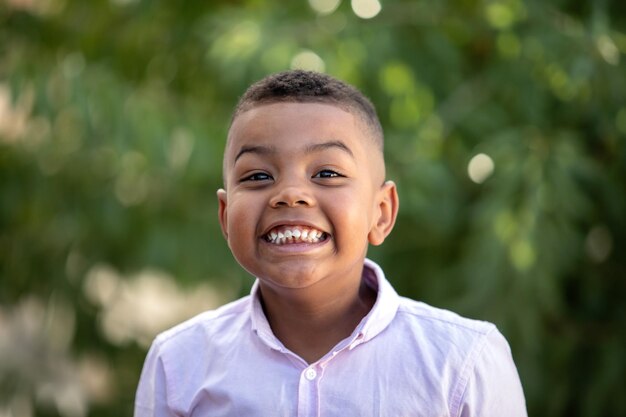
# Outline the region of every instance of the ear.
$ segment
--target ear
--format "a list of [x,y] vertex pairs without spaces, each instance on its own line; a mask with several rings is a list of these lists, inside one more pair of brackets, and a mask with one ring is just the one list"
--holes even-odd
[[391,181],[386,181],[378,192],[377,199],[377,216],[373,220],[373,224],[368,235],[368,239],[369,243],[376,246],[382,244],[393,228],[396,220],[399,207],[399,201],[395,183]]
[[221,188],[217,190],[218,206],[218,216],[221,228],[224,237],[228,242],[227,221],[227,194],[225,190]]

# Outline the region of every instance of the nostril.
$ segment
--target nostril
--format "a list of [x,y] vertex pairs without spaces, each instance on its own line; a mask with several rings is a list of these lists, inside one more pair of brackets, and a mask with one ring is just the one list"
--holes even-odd
[[306,206],[310,204],[305,200],[297,200],[292,202],[284,201],[280,200],[282,201],[276,201],[272,203],[271,202],[272,207],[289,207]]
[[302,207],[311,206],[313,202],[312,198],[303,190],[292,187],[282,190],[270,199],[269,204],[272,207],[278,208],[291,207]]

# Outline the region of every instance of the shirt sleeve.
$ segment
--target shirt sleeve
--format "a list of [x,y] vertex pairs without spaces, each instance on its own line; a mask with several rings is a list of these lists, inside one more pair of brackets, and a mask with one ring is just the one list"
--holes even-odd
[[466,382],[458,412],[453,416],[464,417],[527,417],[527,413],[523,391],[517,370],[513,361],[510,348],[504,336],[496,328],[485,336],[484,344],[477,354],[473,369],[469,369]]
[[135,400],[134,417],[174,417],[175,415],[168,405],[167,398],[168,397],[166,376],[163,364],[160,355],[160,346],[157,339],[152,345],[145,360],[137,390]]

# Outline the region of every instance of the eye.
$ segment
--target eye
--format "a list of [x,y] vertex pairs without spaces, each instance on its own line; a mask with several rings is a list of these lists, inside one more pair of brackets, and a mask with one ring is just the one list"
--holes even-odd
[[271,180],[272,178],[269,174],[262,172],[257,172],[241,179],[241,182],[250,181],[264,181]]
[[327,169],[325,169],[318,172],[318,173],[313,176],[313,178],[333,178],[342,177],[344,176],[335,171]]

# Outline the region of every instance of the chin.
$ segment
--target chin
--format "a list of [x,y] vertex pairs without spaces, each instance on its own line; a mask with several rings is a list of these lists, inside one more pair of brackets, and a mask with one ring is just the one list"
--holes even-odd
[[264,271],[254,275],[258,277],[264,282],[270,285],[282,288],[299,289],[303,289],[311,286],[323,280],[325,276],[314,263],[312,264],[300,262],[299,263],[290,265],[277,265],[269,271]]

